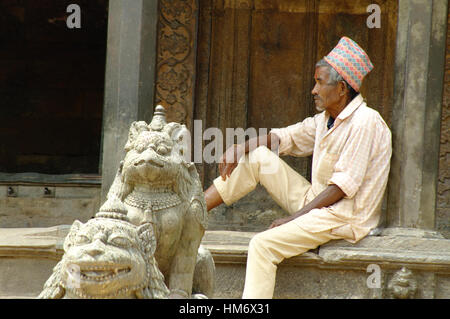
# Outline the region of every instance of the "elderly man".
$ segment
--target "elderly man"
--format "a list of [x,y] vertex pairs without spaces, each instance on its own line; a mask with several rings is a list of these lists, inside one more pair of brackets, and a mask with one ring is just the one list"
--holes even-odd
[[[380,218],[381,204],[388,177],[392,149],[390,130],[378,112],[368,107],[359,91],[363,78],[372,70],[373,66],[368,56],[358,44],[344,36],[332,51],[317,63],[314,76],[315,85],[312,91],[316,107],[320,113],[285,128],[271,130],[267,136],[260,136],[241,145],[234,145],[223,154],[219,169],[221,174],[205,192],[205,198],[209,210],[222,203],[229,205],[241,198],[261,183],[276,202],[285,210],[290,213],[289,217],[275,220],[267,230],[256,235],[250,240],[243,298],[273,298],[277,265],[284,259],[301,254],[331,240],[342,239],[355,243],[368,234],[370,230],[376,227]],[[313,154],[311,183],[297,173],[269,149],[278,145],[279,155],[308,156]]]

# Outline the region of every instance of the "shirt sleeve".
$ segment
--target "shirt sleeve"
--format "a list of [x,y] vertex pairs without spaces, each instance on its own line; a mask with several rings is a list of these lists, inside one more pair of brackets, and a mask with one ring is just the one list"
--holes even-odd
[[270,133],[274,134],[278,137],[280,141],[279,148],[279,155],[289,155],[301,157],[302,156],[308,156],[312,154],[314,149],[314,145],[316,132],[316,117],[309,117],[302,121],[284,128],[271,129]]
[[374,136],[374,128],[369,125],[359,125],[353,130],[348,138],[343,150],[334,168],[334,172],[328,184],[334,184],[340,187],[347,197],[344,198],[353,198],[363,182],[367,169],[369,163],[372,140]]

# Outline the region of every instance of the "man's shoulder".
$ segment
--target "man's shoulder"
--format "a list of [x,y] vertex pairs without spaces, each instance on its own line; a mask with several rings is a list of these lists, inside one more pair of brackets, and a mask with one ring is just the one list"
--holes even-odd
[[354,114],[352,121],[355,125],[362,125],[364,126],[372,124],[377,124],[382,126],[388,129],[388,127],[380,113],[375,109],[367,105],[366,102],[363,102]]
[[362,102],[358,109],[356,110],[355,115],[356,116],[360,118],[374,119],[380,116],[381,116],[377,110],[367,105],[366,101]]

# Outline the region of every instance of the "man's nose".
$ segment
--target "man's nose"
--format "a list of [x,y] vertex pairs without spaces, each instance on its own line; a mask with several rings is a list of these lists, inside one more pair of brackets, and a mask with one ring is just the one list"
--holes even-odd
[[318,94],[317,89],[317,85],[318,84],[314,85],[313,90],[312,88],[311,94],[315,96],[316,95]]

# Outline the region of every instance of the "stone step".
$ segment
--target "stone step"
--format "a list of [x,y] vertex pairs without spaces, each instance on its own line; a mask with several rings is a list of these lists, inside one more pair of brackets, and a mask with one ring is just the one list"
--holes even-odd
[[[278,267],[276,288],[274,297],[279,298],[387,298],[393,296],[390,288],[395,276],[406,275],[405,281],[416,287],[414,297],[419,298],[450,298],[450,240],[434,236],[429,232],[423,232],[391,229],[378,236],[369,236],[354,245],[342,240],[330,242],[313,251],[283,261]],[[52,269],[63,255],[63,245],[64,239],[70,228],[69,224],[45,228],[0,228],[0,298],[33,298],[39,294],[45,282],[52,273]],[[222,231],[207,231],[201,244],[211,251],[216,265],[216,281],[215,298],[240,298],[243,290],[248,243],[256,233],[252,232]],[[367,281],[372,272],[368,272],[368,268],[373,269],[379,267],[379,288],[368,287]]]

